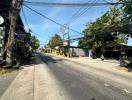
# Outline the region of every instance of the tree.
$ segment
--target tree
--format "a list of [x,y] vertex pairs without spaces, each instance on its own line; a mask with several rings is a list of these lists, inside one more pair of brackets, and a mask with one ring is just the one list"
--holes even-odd
[[132,23],[132,0],[123,0],[121,1],[125,3],[122,8],[123,8],[123,11],[125,15],[125,17],[127,20],[128,24]]
[[61,37],[59,36],[61,35],[55,34],[49,41],[48,45],[50,46],[48,47],[55,48],[56,46],[60,46],[62,41]]
[[40,46],[40,42],[39,41],[35,36],[31,36],[31,41],[32,45],[31,45],[33,50],[37,50]]
[[7,45],[5,49],[6,58],[6,62],[9,64],[12,64],[13,60],[13,53],[12,55],[13,48],[13,44],[15,36],[16,25],[17,23],[18,17],[20,10],[19,8],[21,8],[22,0],[12,0],[11,5],[10,9],[11,8],[13,9],[11,10],[9,19],[10,21],[10,27],[8,39]]
[[78,43],[81,43],[78,45],[84,48],[88,48],[93,49],[94,52],[96,50],[94,49],[100,48],[102,52],[103,52],[106,46],[112,43],[113,43],[117,42],[114,40],[118,39],[112,35],[111,32],[111,26],[112,28],[114,27],[121,26],[122,24],[122,19],[123,17],[121,13],[120,14],[120,9],[119,9],[115,7],[111,9],[104,14],[99,18],[97,18],[95,22],[88,23],[86,26],[86,29],[83,31],[84,35],[84,39]]

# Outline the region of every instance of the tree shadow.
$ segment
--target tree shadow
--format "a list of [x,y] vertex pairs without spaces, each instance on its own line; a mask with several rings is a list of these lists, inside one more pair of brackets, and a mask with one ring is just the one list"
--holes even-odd
[[62,61],[64,59],[56,58],[58,59],[54,59],[51,57],[46,55],[38,54],[37,56],[46,64],[48,65],[50,63],[58,63],[58,61]]
[[[94,89],[81,79],[83,77],[76,77],[78,76],[74,75],[74,71],[77,73],[79,73],[77,70],[77,72],[74,70],[73,72],[72,69],[67,66],[70,66],[64,63],[59,66],[58,63],[61,64],[59,63],[65,60],[63,59],[55,59],[49,56],[43,55],[37,55],[43,62],[44,60],[44,64],[45,62],[47,66],[48,64],[48,69],[51,71],[54,76],[66,90],[69,94],[71,96],[71,100],[83,100],[81,99],[86,100],[96,100],[95,97],[99,97],[100,99],[98,100],[103,100],[100,98],[104,98],[107,99],[106,96],[102,95],[98,92],[94,90]],[[99,96],[101,95],[102,97]],[[94,94],[95,92],[95,96]],[[66,70],[67,69],[69,70]]]

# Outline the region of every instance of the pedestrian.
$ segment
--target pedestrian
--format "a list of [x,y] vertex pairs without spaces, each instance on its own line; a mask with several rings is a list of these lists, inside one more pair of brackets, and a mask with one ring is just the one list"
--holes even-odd
[[102,53],[101,58],[101,60],[104,61],[104,55]]

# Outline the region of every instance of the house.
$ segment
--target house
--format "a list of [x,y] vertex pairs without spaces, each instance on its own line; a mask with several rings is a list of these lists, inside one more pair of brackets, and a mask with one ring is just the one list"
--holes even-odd
[[3,60],[3,55],[5,47],[7,40],[9,28],[9,20],[10,8],[10,4],[12,0],[1,0],[0,3],[0,60]]
[[30,39],[31,37],[31,33],[26,31],[24,28],[24,25],[20,16],[19,14],[17,23],[16,28],[15,39],[13,49],[13,57],[18,61],[16,62],[23,63],[24,61],[25,59],[26,61],[26,57],[28,57],[30,53],[30,45],[31,43]]
[[[10,16],[11,4],[12,0],[1,0],[0,3],[0,60],[4,60],[5,59],[4,52],[8,38],[9,31],[10,25],[10,20],[9,22]],[[16,25],[15,37],[13,49],[13,56],[16,60],[19,55],[21,57],[21,58],[28,54],[27,52],[29,52],[30,44],[30,39],[31,35],[30,32],[26,32],[24,28],[24,25],[20,16],[19,14],[18,17]],[[21,56],[19,54],[21,53]]]
[[128,56],[132,57],[132,52],[131,54],[132,50],[132,46],[129,46],[125,44],[114,44],[116,45],[112,45],[110,46],[105,49],[105,57],[110,58],[115,58],[119,59],[121,52],[125,52],[127,55]]
[[0,60],[4,59],[3,58],[2,55],[3,57],[4,47],[4,37],[5,33],[4,32],[4,28],[2,27],[0,27]]

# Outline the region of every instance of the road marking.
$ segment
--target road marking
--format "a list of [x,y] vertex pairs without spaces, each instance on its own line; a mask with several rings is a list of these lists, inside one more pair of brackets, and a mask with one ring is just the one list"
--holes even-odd
[[105,83],[104,82],[104,86],[109,87],[107,86],[111,86],[109,84]]
[[123,89],[123,91],[129,94],[132,93],[126,89]]

